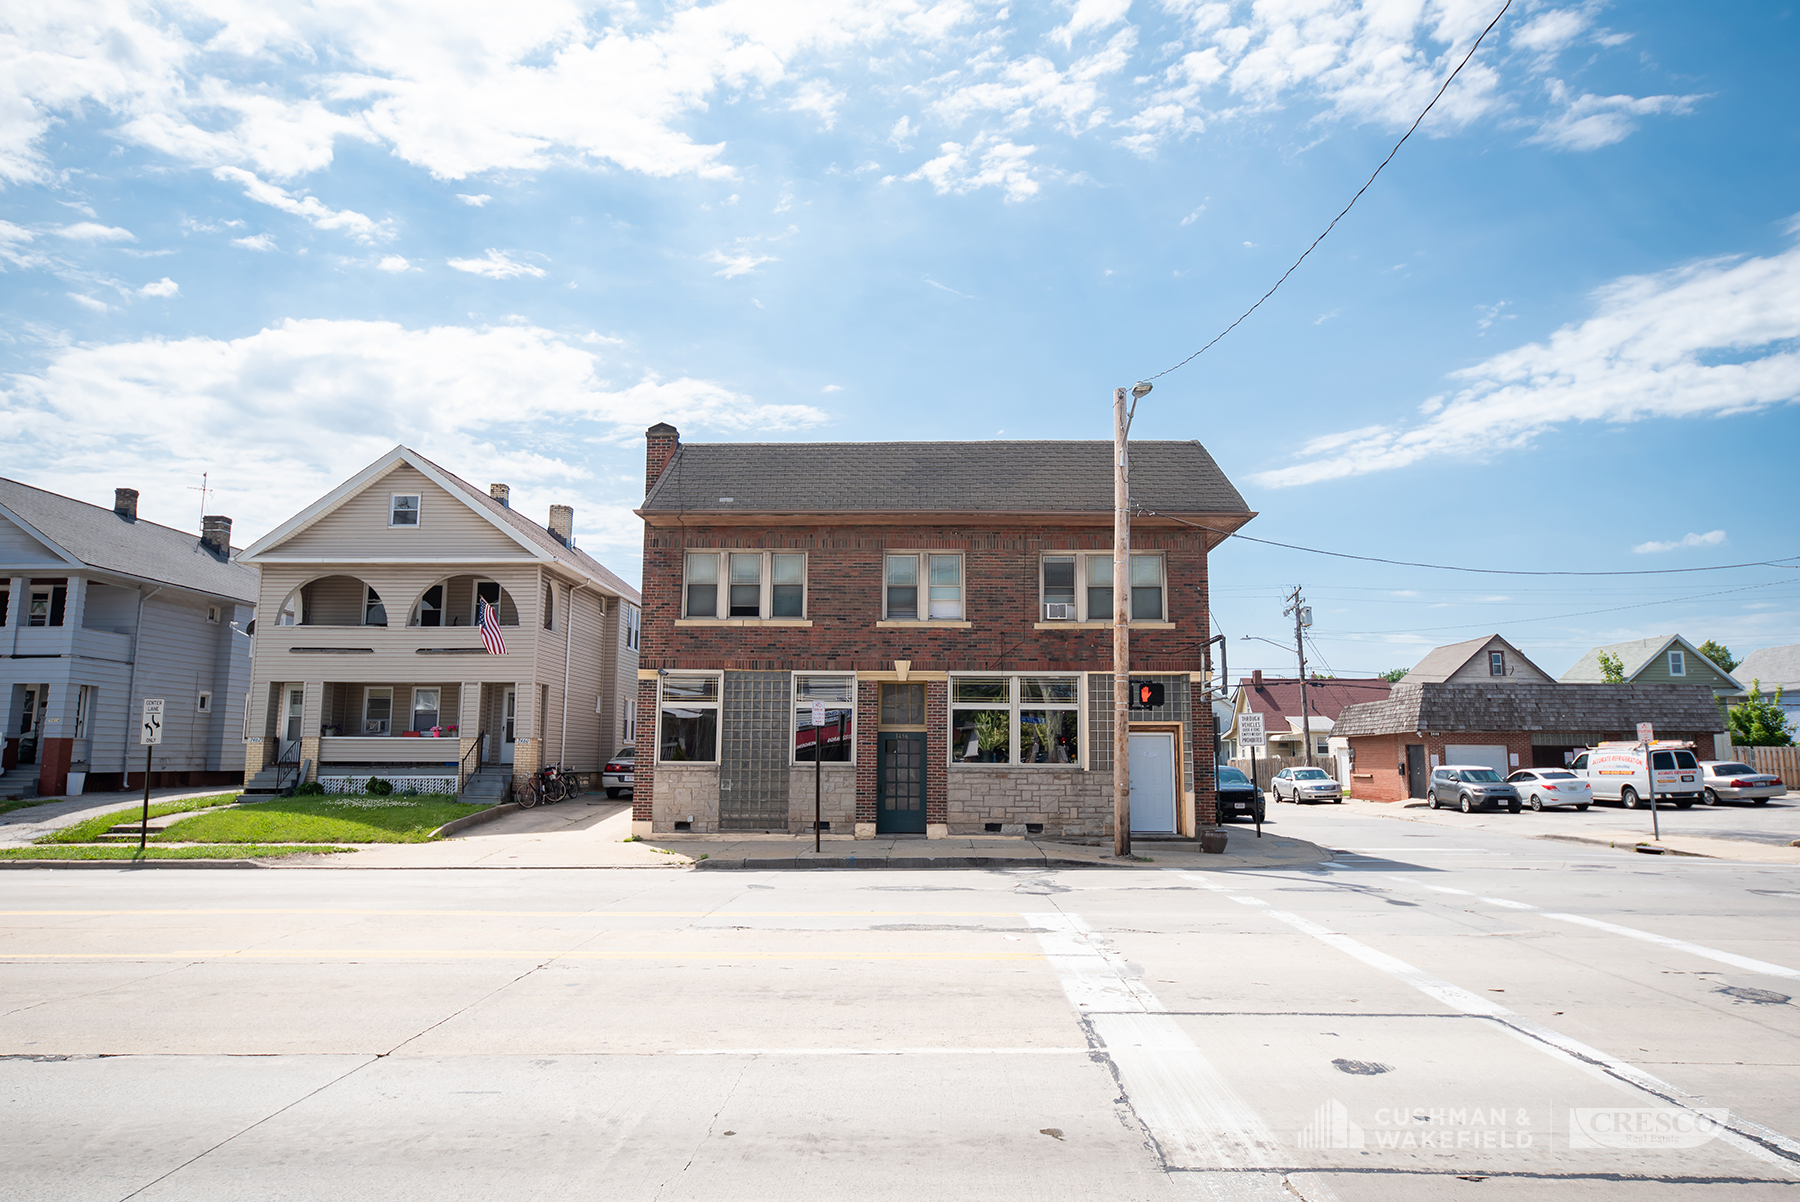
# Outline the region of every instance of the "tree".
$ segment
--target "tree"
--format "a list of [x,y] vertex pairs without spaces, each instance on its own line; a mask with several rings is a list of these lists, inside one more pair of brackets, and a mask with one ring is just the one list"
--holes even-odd
[[1603,650],[1598,653],[1598,663],[1603,675],[1605,683],[1614,684],[1620,684],[1625,683],[1625,675],[1622,661],[1616,656]]
[[1405,668],[1396,668],[1378,674],[1380,679],[1393,683],[1397,683],[1408,673],[1409,669]]
[[1698,646],[1697,650],[1724,671],[1729,673],[1737,666],[1738,662],[1732,655],[1729,649],[1716,641],[1709,639]]
[[1792,730],[1781,707],[1782,689],[1778,686],[1771,701],[1760,693],[1760,680],[1754,680],[1748,697],[1741,703],[1730,708],[1728,718],[1729,728],[1733,744],[1739,746],[1788,746],[1793,744]]

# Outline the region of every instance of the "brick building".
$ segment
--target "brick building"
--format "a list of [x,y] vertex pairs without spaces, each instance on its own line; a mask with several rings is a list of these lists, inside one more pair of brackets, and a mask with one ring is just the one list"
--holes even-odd
[[1705,759],[1711,755],[1714,734],[1723,729],[1720,712],[1707,685],[1480,683],[1462,681],[1412,682],[1402,679],[1385,700],[1348,706],[1340,712],[1332,734],[1349,742],[1353,789],[1358,798],[1388,802],[1423,797],[1430,768],[1448,763],[1488,765],[1505,774],[1520,767],[1563,767],[1574,753],[1599,741],[1633,739],[1639,722],[1652,722],[1658,739],[1692,740]]
[[[812,444],[682,444],[675,428],[660,423],[647,432],[642,638],[634,822],[637,831],[809,830],[817,780],[832,834],[1031,832],[1099,836],[1111,833],[1111,444],[1099,442]],[[1211,711],[1199,698],[1207,639],[1207,551],[1255,515],[1198,442],[1138,442],[1131,447],[1133,501],[1156,514],[1132,522],[1132,675],[1164,684],[1164,705],[1133,714],[1133,829],[1190,834],[1214,818]],[[824,707],[824,728],[809,723],[815,702]]]

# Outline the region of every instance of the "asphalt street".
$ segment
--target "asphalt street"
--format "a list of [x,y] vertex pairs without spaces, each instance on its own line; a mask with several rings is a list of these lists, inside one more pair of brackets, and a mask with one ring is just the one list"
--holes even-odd
[[0,1128],[8,1132],[0,1195],[34,1199],[1129,1199],[1748,1199],[1800,1196],[1800,869],[1620,852],[1321,807],[1275,806],[1275,828],[1335,849],[1329,864],[1258,871],[1127,869],[908,872],[71,870],[0,873]]

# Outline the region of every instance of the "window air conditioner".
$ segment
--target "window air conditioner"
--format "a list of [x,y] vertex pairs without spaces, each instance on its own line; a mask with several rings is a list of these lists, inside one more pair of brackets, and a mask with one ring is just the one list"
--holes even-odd
[[1076,619],[1076,608],[1074,604],[1060,603],[1060,604],[1045,604],[1045,621],[1072,620]]

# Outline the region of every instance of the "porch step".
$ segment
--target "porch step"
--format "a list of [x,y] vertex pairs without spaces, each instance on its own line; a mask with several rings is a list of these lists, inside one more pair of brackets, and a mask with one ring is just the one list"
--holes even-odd
[[276,783],[278,774],[275,768],[270,767],[262,770],[249,779],[244,788],[243,792],[247,794],[271,794],[278,791]]
[[500,770],[491,768],[485,768],[470,777],[465,783],[461,800],[471,804],[484,802],[497,805],[506,799],[512,780],[511,769]]

